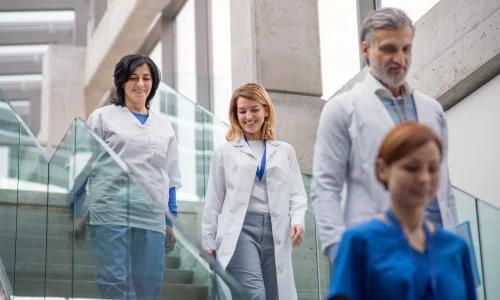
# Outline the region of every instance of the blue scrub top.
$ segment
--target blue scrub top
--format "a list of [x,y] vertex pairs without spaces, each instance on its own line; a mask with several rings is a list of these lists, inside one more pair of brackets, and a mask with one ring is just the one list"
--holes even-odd
[[[348,229],[343,235],[335,262],[328,295],[328,300],[336,296],[343,296],[351,300],[422,300],[422,285],[427,286],[430,266],[426,251],[422,253],[415,250],[409,251],[407,242],[398,229],[376,219]],[[477,299],[469,253],[466,243],[459,236],[438,227],[429,242],[433,247],[433,252],[435,256],[436,288],[433,292],[433,299],[446,300],[473,300]]]

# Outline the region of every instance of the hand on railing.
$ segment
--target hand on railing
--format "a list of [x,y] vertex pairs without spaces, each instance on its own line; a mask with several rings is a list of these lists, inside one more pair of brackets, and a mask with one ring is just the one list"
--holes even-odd
[[70,220],[68,224],[68,238],[71,243],[75,242],[76,245],[83,246],[83,242],[86,241],[86,228],[85,219],[82,217],[75,217],[74,220]]
[[199,252],[199,256],[204,259],[212,270],[215,266],[216,258],[216,252],[215,250],[211,250],[207,251],[202,250]]
[[167,253],[173,251],[176,243],[176,239],[172,227],[168,225],[166,225],[166,245],[165,243],[166,251]]
[[216,251],[214,250],[209,250],[205,252],[207,253],[207,254],[215,259],[216,257]]

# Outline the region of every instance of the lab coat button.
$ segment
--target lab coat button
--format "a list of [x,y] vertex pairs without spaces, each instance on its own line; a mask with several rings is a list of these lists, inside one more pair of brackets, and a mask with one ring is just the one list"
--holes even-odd
[[280,245],[282,243],[280,242],[282,241],[278,240],[276,241],[277,245]]
[[272,215],[273,217],[277,217],[277,213],[273,213]]

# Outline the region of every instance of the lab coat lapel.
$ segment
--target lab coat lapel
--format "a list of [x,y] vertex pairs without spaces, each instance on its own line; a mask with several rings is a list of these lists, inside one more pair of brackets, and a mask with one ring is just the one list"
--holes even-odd
[[233,144],[234,146],[239,148],[241,152],[248,154],[252,157],[254,157],[253,153],[251,149],[247,143],[245,142],[244,138],[241,138],[238,140],[233,141]]
[[277,146],[279,146],[279,142],[278,142],[274,140],[267,140],[266,143],[266,159],[268,163],[271,157],[276,151]]
[[394,122],[386,108],[380,99],[375,92],[378,87],[384,87],[371,74],[367,74],[364,81],[360,86],[360,97],[357,97],[362,103],[361,107],[367,107],[370,111],[369,113],[379,120],[386,127],[383,129],[388,129],[394,127]]
[[444,118],[441,114],[441,117],[436,110],[434,105],[429,105],[428,100],[417,91],[414,91],[413,95],[418,119],[419,122],[428,126],[432,128],[436,133],[440,134],[440,125],[437,120]]

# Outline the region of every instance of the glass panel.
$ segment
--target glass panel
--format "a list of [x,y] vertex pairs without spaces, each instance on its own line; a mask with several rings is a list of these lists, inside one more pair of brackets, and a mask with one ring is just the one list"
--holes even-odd
[[212,289],[216,295],[215,299],[220,300],[242,300],[249,299],[248,295],[236,281],[218,267],[216,267],[214,274],[212,278]]
[[327,100],[332,96],[345,84],[359,72],[360,68],[359,39],[357,15],[357,1],[344,1],[318,0],[319,25],[320,31],[323,92],[322,99]]
[[[132,231],[126,231],[126,234],[114,235],[117,231],[123,232],[136,221],[140,213],[153,207],[143,203],[138,199],[131,201],[130,193],[140,194],[144,193],[135,185],[132,189],[126,167],[121,161],[87,126],[83,121],[79,119],[75,120],[76,143],[71,158],[73,168],[70,169],[70,185],[71,189],[69,205],[70,209],[69,216],[72,220],[71,225],[74,231],[72,238],[74,246],[73,253],[73,271],[72,298],[99,298],[105,296],[99,294],[99,289],[95,281],[98,273],[101,281],[111,282],[113,278],[124,278],[124,282],[117,283],[115,288],[127,291],[132,286],[124,277],[120,277],[116,272],[122,276],[127,274],[124,270],[131,270],[131,248],[127,247],[131,245]],[[109,278],[103,275],[103,271],[113,267],[115,276]],[[123,247],[124,251],[117,251],[117,243]],[[107,230],[107,226],[113,226],[117,230]],[[145,210],[138,208],[140,204],[144,204]],[[108,297],[114,296],[110,288]]]
[[402,9],[407,12],[410,17],[414,23],[416,22],[425,14],[436,4],[440,1],[438,0],[422,0],[418,1],[408,0],[381,0],[381,7],[396,7]]
[[0,279],[5,286],[3,288],[8,294],[12,295],[15,290],[14,280],[15,276],[15,251],[16,253],[17,214],[19,166],[20,130],[20,120],[11,107],[3,93],[0,90],[0,193],[2,196],[0,200]]
[[[310,194],[310,189],[312,176],[304,175],[302,177],[308,197],[308,209],[305,216],[305,238],[302,246],[292,249],[292,257],[295,282],[299,299],[322,299],[320,295],[326,295],[328,285],[329,269],[328,260],[322,256],[317,246],[316,228]],[[321,278],[327,280],[318,280]]]
[[48,169],[48,160],[41,148],[29,131],[26,125],[22,122],[21,126],[19,160],[18,203],[16,221],[11,224],[13,225],[17,224],[16,242],[15,271],[15,296],[43,296],[45,287],[45,267],[47,227],[46,229],[47,213]]
[[195,240],[199,240],[200,236],[199,229],[202,225],[197,221],[202,218],[195,213],[199,210],[200,202],[204,198],[203,157],[204,144],[203,127],[203,121],[204,117],[202,109],[194,103],[188,100],[165,84],[161,83],[159,88],[151,104],[151,109],[165,115],[172,124],[177,137],[179,150],[179,162],[182,179],[182,188],[177,191],[178,218],[186,228],[188,234]]
[[[141,263],[146,256],[135,245],[143,245],[143,238],[136,244],[133,239],[150,218],[140,217],[141,211],[151,209],[164,215],[166,208],[162,203],[153,201],[149,191],[143,190],[144,182],[133,177],[124,163],[98,138],[94,135],[83,121],[77,120],[72,124],[49,162],[45,154],[25,125],[10,126],[7,122],[21,119],[4,105],[0,105],[2,128],[10,128],[10,132],[0,130],[0,146],[17,146],[14,158],[8,161],[12,171],[5,171],[1,178],[2,196],[0,207],[2,236],[0,243],[1,255],[0,266],[0,293],[14,294],[9,287],[3,261],[10,270],[11,278],[16,285],[16,296],[78,298],[101,298],[95,279],[106,264],[113,273],[122,270],[132,281],[125,281],[123,288],[132,292],[132,286],[138,289],[136,274],[144,275],[141,282],[148,285],[157,278],[150,276],[159,265],[145,266]],[[181,222],[174,221],[174,230],[177,240],[175,250],[165,255],[163,248],[157,255],[164,264],[162,298],[172,298],[173,294],[183,299],[211,299],[217,297],[217,290],[212,286],[213,268],[200,254],[200,248],[188,238],[191,228],[198,229],[199,225],[190,223],[187,213]],[[192,106],[193,129],[199,128],[199,133],[192,134],[193,142],[200,141],[197,152],[204,153],[205,142],[210,143],[203,136],[204,112],[187,100]],[[113,240],[107,230],[114,227],[129,230],[130,234],[124,234],[125,253],[116,252],[117,248],[111,244]],[[238,287],[230,282],[223,272],[219,271],[220,282],[231,290],[238,291]],[[6,173],[15,174],[13,186]],[[186,232],[181,223],[191,226]],[[235,299],[245,299],[235,294]]]
[[498,237],[498,231],[500,227],[500,210],[497,208],[483,201],[479,200],[478,203],[478,212],[481,248],[482,252],[483,264],[484,285],[485,295],[487,299],[500,299],[500,285],[498,284],[500,276],[500,260],[499,256],[500,250],[500,240]]
[[470,223],[471,232],[474,245],[474,250],[479,271],[480,278],[482,283],[477,289],[477,293],[478,299],[484,299],[484,284],[482,276],[482,268],[481,245],[479,235],[478,216],[476,208],[476,199],[472,196],[456,188],[453,190],[456,201],[459,223],[469,221]]
[[50,160],[48,168],[49,179],[48,194],[47,233],[46,285],[46,297],[60,297],[71,298],[73,295],[72,287],[73,253],[73,246],[71,237],[72,223],[69,218],[68,202],[73,194],[71,190],[74,166],[74,160],[70,159],[74,156],[75,140],[75,123],[73,122],[71,126],[63,138]]

